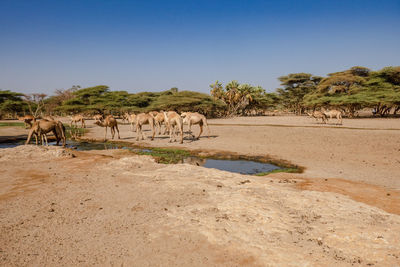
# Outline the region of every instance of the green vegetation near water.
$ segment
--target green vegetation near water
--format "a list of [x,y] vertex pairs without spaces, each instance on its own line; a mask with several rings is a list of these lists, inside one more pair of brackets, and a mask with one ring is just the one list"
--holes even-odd
[[142,155],[149,155],[155,158],[156,162],[166,164],[173,164],[177,163],[182,162],[183,159],[190,156],[190,152],[184,150],[176,149],[156,148],[151,148],[151,151],[143,151],[137,152],[137,154]]
[[276,169],[268,172],[264,172],[255,174],[255,176],[265,176],[270,174],[283,172],[290,173],[300,173],[301,171],[301,169],[297,168],[285,168],[281,169]]
[[22,122],[0,122],[0,127],[25,127],[24,123]]

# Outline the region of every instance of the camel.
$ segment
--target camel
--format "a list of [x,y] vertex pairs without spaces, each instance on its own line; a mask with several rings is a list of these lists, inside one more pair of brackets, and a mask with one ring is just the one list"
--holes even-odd
[[154,127],[155,121],[153,116],[148,113],[141,113],[135,116],[135,118],[136,128],[137,136],[136,140],[139,141],[139,137],[141,136],[143,141],[144,139],[144,135],[142,131],[142,126],[145,124],[149,124],[151,128],[152,132],[152,135],[151,140],[154,140],[155,133],[155,129]]
[[337,121],[336,124],[341,125],[342,125],[342,112],[338,110],[332,109],[334,110],[331,110],[323,111],[324,114],[331,119],[334,117],[336,117]]
[[317,122],[318,122],[319,117],[322,121],[322,122],[326,124],[327,118],[327,117],[323,112],[319,111],[315,111],[311,113],[306,112],[308,113],[307,114],[311,117],[315,118]]
[[182,145],[183,141],[183,120],[181,116],[177,113],[174,111],[171,111],[167,112],[163,112],[165,121],[167,126],[168,126],[169,130],[170,139],[169,142],[172,142],[172,138],[173,136],[175,137],[174,139],[176,142],[176,138],[175,127],[179,130],[181,138],[180,137],[180,142]]
[[85,121],[82,115],[73,115],[75,116],[71,116],[71,127],[72,129],[74,123],[76,128],[77,126],[77,124],[80,120],[81,124],[81,127],[84,128],[85,128]]
[[[165,123],[165,120],[163,112],[165,111],[157,112],[158,111],[153,111],[148,114],[150,114],[154,117],[155,121],[155,126],[156,130],[158,128],[159,135],[161,135],[161,132],[162,124]],[[166,134],[168,130],[166,124],[164,130],[163,134]]]
[[[49,119],[44,119],[50,122],[54,122],[57,124],[56,133],[57,133],[56,138],[57,143],[56,144],[58,147],[59,143],[60,139],[61,139],[63,143],[63,147],[67,146],[66,145],[66,129],[62,122],[54,119],[55,118],[51,119],[53,117],[49,117]],[[48,146],[47,133],[43,133],[43,132],[39,125],[39,129],[38,133],[39,137],[41,140],[42,144],[44,144],[44,140],[47,146]]]
[[37,120],[36,119],[34,116],[30,115],[26,115],[22,117],[18,117],[18,120],[23,121],[26,129],[32,127],[32,121],[33,123]]
[[196,139],[200,139],[199,138],[203,131],[203,125],[205,125],[207,127],[208,131],[208,139],[210,135],[210,130],[208,125],[207,120],[205,116],[197,112],[184,112],[180,115],[184,118],[184,122],[188,123],[189,128],[189,132],[193,137],[194,139],[194,136],[191,131],[191,125],[198,124],[199,124],[200,130],[200,132]]
[[133,114],[125,113],[126,118],[128,122],[130,125],[130,127],[131,131],[135,131],[134,125],[136,120],[136,114]]
[[112,139],[114,139],[115,133],[115,128],[117,131],[118,135],[118,139],[120,139],[119,131],[118,126],[117,120],[111,115],[109,115],[102,121],[98,121],[98,120],[94,122],[96,125],[103,127],[105,127],[105,135],[104,140],[106,140],[107,131],[107,127],[110,127],[111,131]]
[[[63,145],[65,148],[66,144],[66,129],[62,122],[60,121],[55,120],[55,121],[58,125],[59,128],[58,129],[60,132],[60,134],[59,134],[63,142]],[[59,143],[57,139],[57,141],[57,146]]]
[[102,114],[97,114],[93,116],[93,119],[96,121],[102,121],[104,118]]
[[38,143],[38,137],[41,141],[43,145],[45,140],[46,144],[47,145],[48,145],[47,138],[46,134],[52,131],[55,136],[57,141],[57,145],[59,145],[60,138],[63,142],[63,146],[67,145],[66,144],[65,128],[63,124],[59,121],[53,121],[42,119],[44,120],[37,121],[33,124],[29,132],[27,140],[25,144],[29,144],[30,141],[32,137],[32,135],[35,135],[36,141],[36,146]]

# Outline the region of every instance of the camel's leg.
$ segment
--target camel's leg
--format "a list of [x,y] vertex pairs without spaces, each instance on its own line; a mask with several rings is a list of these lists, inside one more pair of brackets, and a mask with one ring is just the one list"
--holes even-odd
[[177,125],[175,124],[174,124],[171,129],[172,130],[173,142],[176,142],[177,138],[176,140],[177,132],[176,134],[177,129]]
[[105,133],[104,140],[106,140],[107,130],[107,125],[105,128]]
[[86,127],[84,119],[82,119],[81,122],[83,128],[86,128],[85,125]]
[[180,135],[181,137],[180,144],[183,144],[183,123],[179,125]]
[[152,118],[149,123],[152,131],[152,135],[151,140],[154,140],[155,135],[155,131],[156,129],[155,128],[154,121]]
[[165,129],[164,134],[168,134],[169,136],[170,130],[170,126],[168,122],[167,121],[163,122],[165,123]]
[[36,133],[35,136],[35,143],[37,146],[40,140],[38,140],[38,137]]
[[[46,134],[42,134],[43,137],[46,145],[47,147],[48,145],[47,135]],[[44,143],[43,144],[44,146]]]
[[111,128],[111,132],[112,138],[113,140],[115,135],[115,130],[113,126],[109,128]]
[[39,137],[40,144],[44,146],[45,145],[44,138],[43,134],[42,134],[40,131],[38,135]]
[[136,125],[136,130],[137,136],[136,140],[139,141],[140,129],[141,126],[140,126],[138,122]]
[[[25,145],[29,144],[34,131],[31,127],[31,130],[29,131],[27,141],[26,140]],[[37,138],[35,134],[36,140],[36,145],[37,143]]]
[[117,131],[118,135],[118,139],[120,139],[119,128],[118,130],[118,125],[115,125],[115,127]]
[[157,129],[159,133],[157,134],[161,135],[161,129],[158,121],[155,121],[154,124],[155,131],[157,131]]
[[174,126],[172,126],[169,122],[169,142],[172,143],[172,136],[174,133]]
[[191,128],[191,124],[192,126],[190,119],[188,122],[189,134],[192,138],[194,140],[195,139],[195,135],[192,133]]
[[202,121],[204,126],[207,127],[208,133],[208,138],[210,138],[210,130],[207,122],[204,118]]
[[142,140],[145,140],[146,136],[143,131],[142,126],[143,126],[142,124],[140,128],[141,134],[141,135]]
[[199,138],[203,131],[203,125],[204,124],[200,123],[199,122],[200,132],[196,139],[200,139]]

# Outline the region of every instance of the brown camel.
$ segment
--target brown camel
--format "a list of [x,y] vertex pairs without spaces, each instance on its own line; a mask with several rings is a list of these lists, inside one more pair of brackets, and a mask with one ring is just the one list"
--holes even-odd
[[85,128],[85,121],[82,115],[73,115],[75,116],[71,116],[71,129],[75,123],[75,127],[77,127],[77,123],[80,122],[81,122],[81,127],[84,128]]
[[36,146],[38,143],[38,138],[44,145],[44,140],[48,146],[47,138],[46,134],[50,132],[52,132],[55,136],[57,141],[57,145],[59,145],[59,141],[62,140],[64,146],[66,145],[65,128],[63,124],[59,121],[51,121],[43,119],[44,120],[37,121],[33,124],[29,132],[27,140],[25,144],[29,144],[30,141],[32,137],[32,135],[35,135],[36,141]]
[[341,125],[342,125],[342,112],[338,110],[332,109],[334,110],[331,110],[323,111],[324,114],[331,119],[334,117],[336,117],[337,121],[336,124]]
[[327,121],[327,117],[323,112],[319,111],[315,111],[311,113],[306,112],[308,113],[307,114],[311,117],[315,118],[318,123],[318,119],[321,119],[324,124],[325,122],[325,125]]
[[164,112],[164,117],[167,127],[169,128],[169,132],[170,138],[169,142],[172,142],[172,138],[174,135],[174,139],[176,142],[176,135],[175,128],[176,126],[179,131],[180,135],[180,142],[182,145],[183,141],[183,120],[181,116],[177,113],[174,111],[170,111],[168,112]]
[[[54,119],[50,119],[51,117],[47,117],[50,118],[48,119],[43,119],[46,120],[50,122],[54,122],[57,124],[56,131],[57,135],[55,135],[56,137],[57,142],[56,145],[58,146],[61,138],[63,145],[64,148],[66,145],[66,131],[65,127],[61,121],[58,121],[53,118]],[[44,141],[46,142],[46,145],[48,145],[47,137],[47,133],[43,133],[42,130],[39,124],[39,136],[43,145]]]
[[115,134],[115,130],[117,130],[118,135],[118,139],[120,139],[118,125],[117,121],[111,114],[104,119],[104,121],[95,121],[94,123],[99,126],[104,127],[105,127],[105,135],[104,140],[106,140],[107,131],[107,127],[110,127],[111,131],[112,139],[114,139]]
[[154,126],[155,122],[154,117],[148,113],[141,113],[137,115],[136,115],[135,119],[137,136],[136,140],[139,141],[139,139],[140,135],[143,141],[144,139],[144,135],[142,131],[142,126],[145,124],[149,124],[150,126],[152,131],[152,135],[151,140],[154,140],[155,132]]
[[188,123],[189,129],[189,133],[194,137],[191,130],[191,125],[193,125],[198,124],[200,128],[200,132],[196,139],[200,139],[199,138],[203,131],[203,125],[207,127],[208,131],[208,139],[210,136],[210,130],[208,125],[207,120],[205,116],[197,112],[184,112],[180,115],[184,118],[184,122]]
[[36,120],[36,118],[34,116],[30,115],[24,115],[26,116],[18,117],[18,120],[23,121],[25,126],[25,128],[31,128],[32,126],[32,122],[33,124]]

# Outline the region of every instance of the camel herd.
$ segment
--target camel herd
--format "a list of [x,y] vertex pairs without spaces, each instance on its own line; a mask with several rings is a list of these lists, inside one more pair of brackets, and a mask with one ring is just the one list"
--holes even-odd
[[[184,135],[183,126],[185,122],[189,127],[189,133],[193,139],[195,138],[191,131],[191,126],[197,124],[200,126],[200,132],[196,139],[199,139],[203,131],[203,125],[208,128],[208,133],[210,136],[210,131],[208,127],[206,116],[196,112],[186,112],[179,114],[174,111],[153,111],[147,113],[133,114],[125,113],[123,116],[123,120],[128,121],[130,125],[131,131],[136,130],[136,139],[137,141],[146,139],[143,130],[143,125],[149,125],[152,133],[151,140],[153,140],[158,129],[158,134],[162,135],[162,127],[164,126],[163,134],[169,134],[169,142],[178,141],[177,139],[179,136],[179,142],[183,144],[183,133]],[[115,129],[118,133],[118,139],[119,135],[118,123],[114,117],[110,115],[105,118],[99,115],[96,115],[92,118],[95,120],[95,124],[105,128],[105,140],[107,136],[107,127],[110,127],[113,140],[115,133]]]
[[[183,125],[188,124],[188,133],[192,139],[199,139],[203,131],[203,127],[207,127],[209,138],[210,134],[210,130],[205,116],[197,112],[184,112],[180,114],[174,111],[153,111],[147,113],[133,114],[125,113],[122,117],[123,121],[127,121],[130,125],[131,131],[136,131],[136,141],[144,140],[146,137],[143,131],[143,125],[149,125],[151,130],[151,140],[154,140],[157,131],[159,135],[169,135],[169,142],[178,142],[183,143],[184,136]],[[26,127],[30,128],[26,144],[28,144],[34,135],[37,143],[47,144],[47,133],[53,133],[56,139],[58,145],[61,140],[64,147],[66,143],[66,134],[65,127],[62,122],[57,120],[50,116],[47,116],[40,120],[30,115],[17,118],[24,122]],[[119,140],[120,136],[117,119],[111,115],[105,116],[99,114],[93,116],[94,124],[105,128],[104,141],[107,137],[107,128],[111,129],[111,138],[114,139],[116,132]],[[320,111],[315,111],[307,114],[318,121],[319,119],[326,124],[328,119],[337,118],[336,124],[342,124],[342,112],[338,110],[324,110]],[[85,120],[82,115],[75,115],[70,117],[70,124],[71,128],[78,127],[78,122],[82,128],[86,128]],[[191,130],[192,125],[199,125],[200,132],[196,137]],[[164,126],[164,131],[161,130]]]
[[328,120],[328,116],[330,120],[331,119],[334,117],[337,119],[336,124],[341,125],[342,125],[342,112],[338,110],[324,110],[320,111],[314,111],[311,113],[307,113],[310,117],[315,118],[318,123],[318,119],[321,119],[323,123],[325,123],[326,124]]

